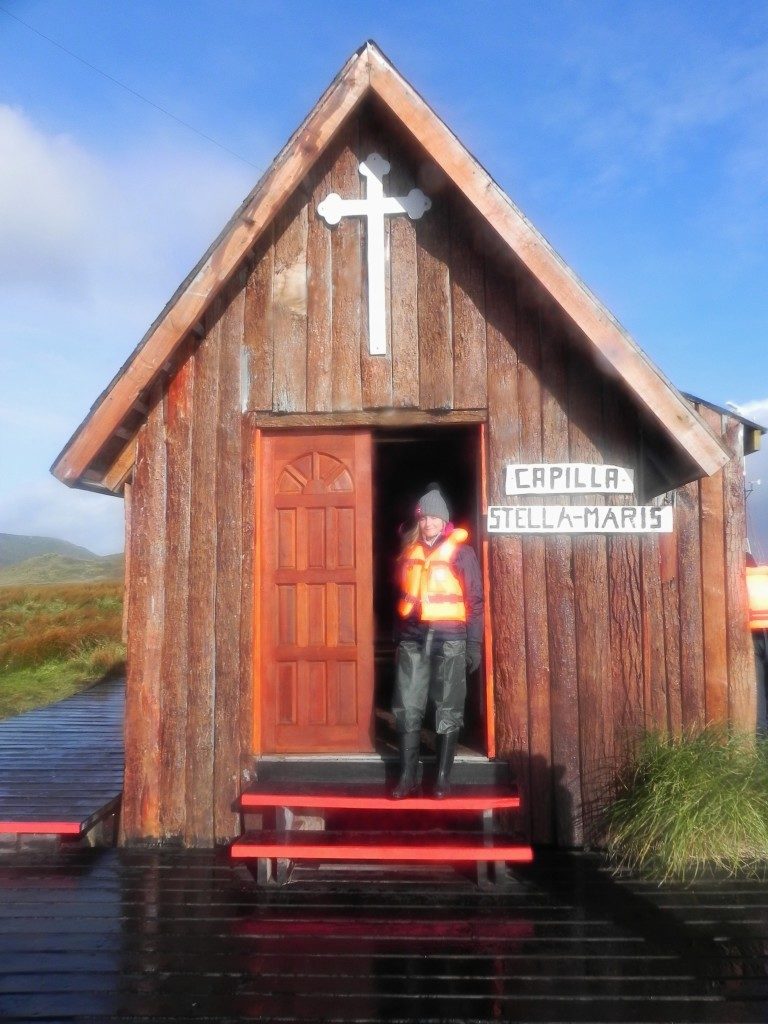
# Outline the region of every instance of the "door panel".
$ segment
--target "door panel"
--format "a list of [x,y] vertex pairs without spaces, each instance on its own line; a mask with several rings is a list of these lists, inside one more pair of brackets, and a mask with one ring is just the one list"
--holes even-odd
[[262,748],[265,753],[354,752],[372,750],[373,676],[371,434],[365,431],[318,435],[276,434],[263,436],[261,504],[262,544]]

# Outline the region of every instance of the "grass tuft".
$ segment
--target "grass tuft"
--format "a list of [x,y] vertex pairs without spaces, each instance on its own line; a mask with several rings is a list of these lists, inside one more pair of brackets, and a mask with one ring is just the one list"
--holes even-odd
[[606,849],[616,868],[662,881],[695,879],[703,874],[751,875],[763,872],[768,861],[768,742],[755,742],[753,737],[729,733],[724,727],[711,727],[697,734],[678,738],[649,733],[641,741],[631,764],[620,781],[618,797],[606,811]]

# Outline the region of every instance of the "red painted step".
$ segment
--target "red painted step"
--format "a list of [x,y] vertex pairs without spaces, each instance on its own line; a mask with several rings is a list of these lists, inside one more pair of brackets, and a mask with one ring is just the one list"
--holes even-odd
[[332,787],[308,784],[300,787],[271,785],[262,789],[255,787],[242,794],[241,805],[243,809],[272,807],[346,809],[392,811],[415,810],[438,812],[445,811],[477,811],[501,809],[519,809],[521,799],[516,794],[489,787],[469,786],[454,786],[448,797],[438,800],[430,796],[414,796],[395,801],[381,791],[381,787],[366,786]]
[[534,859],[531,847],[510,842],[507,838],[497,835],[463,832],[359,832],[297,831],[283,832],[266,831],[246,833],[230,847],[231,855],[236,858],[285,858],[293,860],[416,861],[454,862],[501,861],[528,863]]
[[82,823],[71,821],[53,821],[47,820],[35,821],[25,821],[0,820],[0,834],[15,834],[60,835],[79,836],[83,830]]

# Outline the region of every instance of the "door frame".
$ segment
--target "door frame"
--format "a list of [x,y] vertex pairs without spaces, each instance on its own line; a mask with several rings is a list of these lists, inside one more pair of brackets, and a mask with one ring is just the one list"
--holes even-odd
[[[375,412],[340,415],[318,414],[264,414],[252,419],[252,440],[249,446],[253,456],[250,466],[251,507],[253,532],[249,539],[253,550],[252,594],[252,662],[250,675],[252,683],[251,748],[255,756],[263,755],[262,732],[262,638],[261,631],[262,601],[261,597],[262,569],[261,521],[263,432],[267,430],[305,431],[314,430],[320,432],[358,428],[433,426],[464,423],[476,425],[479,435],[478,442],[479,461],[478,478],[481,522],[488,506],[488,431],[486,414],[477,412],[434,415],[415,410],[398,410],[397,414]],[[477,548],[482,572],[484,596],[484,646],[483,659],[486,755],[490,760],[496,757],[496,731],[493,641],[489,579],[489,537],[481,527]],[[280,755],[300,757],[304,755]]]
[[[324,753],[333,754],[362,753],[373,750],[373,645],[372,588],[366,585],[365,569],[372,567],[371,535],[372,511],[372,432],[369,428],[337,429],[331,426],[321,430],[304,429],[258,431],[258,485],[255,492],[254,584],[253,733],[255,752],[300,757]],[[307,449],[332,451],[336,444],[345,453],[337,457],[349,460],[348,469],[355,477],[353,561],[327,569],[341,586],[339,575],[356,580],[354,606],[350,611],[354,640],[336,640],[328,651],[341,685],[340,671],[344,664],[355,664],[355,701],[358,715],[352,720],[327,723],[295,722],[292,726],[273,717],[276,680],[271,673],[280,662],[274,643],[278,643],[272,605],[266,606],[264,594],[271,591],[274,551],[263,546],[277,526],[273,503],[273,492],[283,460]],[[334,493],[345,507],[345,487],[314,498],[335,505]],[[319,659],[298,654],[299,678]],[[339,606],[338,629],[343,624]],[[355,650],[354,660],[350,660],[349,650]],[[304,642],[295,638],[300,650]],[[303,702],[298,707],[308,710]]]

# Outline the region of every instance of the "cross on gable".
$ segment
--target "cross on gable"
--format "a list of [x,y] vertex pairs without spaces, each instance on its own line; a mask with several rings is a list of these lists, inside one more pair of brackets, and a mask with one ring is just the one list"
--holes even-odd
[[384,197],[383,178],[390,170],[390,163],[377,153],[371,153],[359,166],[359,171],[366,179],[366,199],[343,199],[336,193],[331,193],[318,204],[318,212],[328,225],[336,225],[344,216],[365,216],[367,221],[368,311],[370,354],[375,355],[386,355],[385,264],[385,247],[384,216],[407,214],[411,220],[419,219],[431,206],[431,200],[420,189],[414,188],[405,197]]

